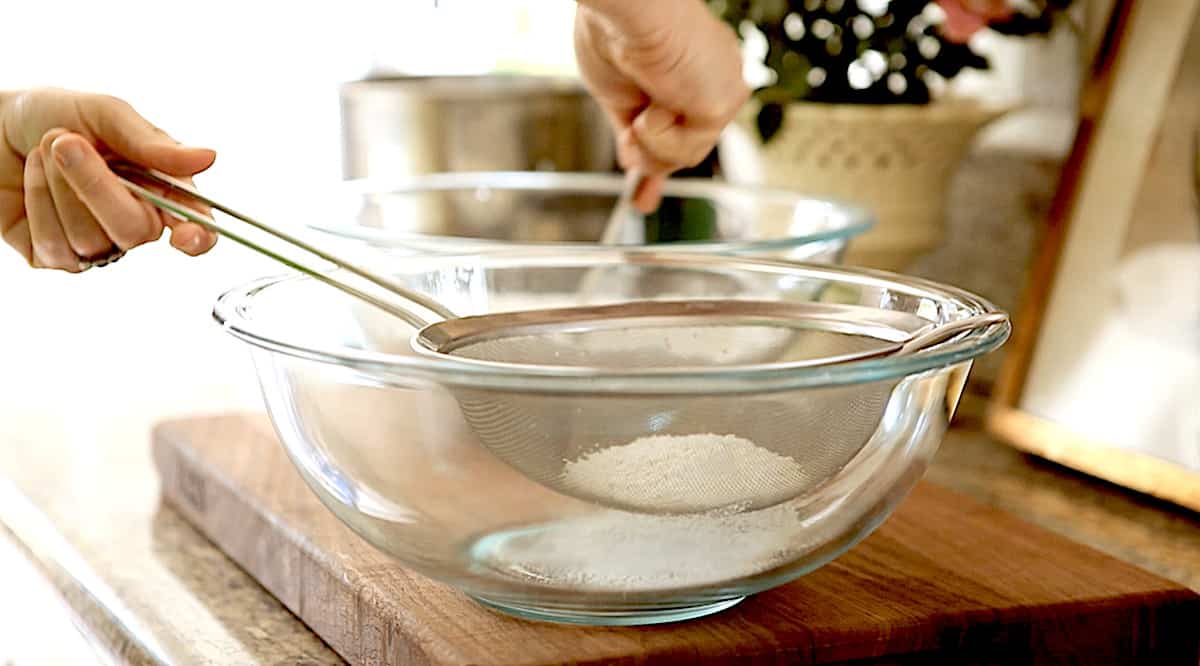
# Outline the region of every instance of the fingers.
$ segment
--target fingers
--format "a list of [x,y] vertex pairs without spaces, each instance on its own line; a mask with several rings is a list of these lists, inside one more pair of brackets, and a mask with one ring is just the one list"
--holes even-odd
[[602,21],[597,21],[593,10],[581,5],[576,13],[575,34],[575,49],[577,63],[585,85],[607,115],[612,126],[618,132],[631,124],[638,113],[648,105],[650,100],[645,91],[625,73],[615,66],[605,53],[607,44],[613,42],[613,36],[604,27]]
[[[62,174],[72,193],[90,215],[103,237],[104,246],[114,245],[123,250],[154,240],[161,236],[164,224],[172,229],[170,242],[173,247],[192,256],[202,254],[212,248],[216,241],[215,234],[198,224],[176,220],[173,216],[162,212],[128,192],[117,180],[91,145],[79,135],[64,132],[55,135],[51,145],[58,171]],[[60,207],[60,214],[66,225],[65,214]]]
[[732,121],[751,93],[743,78],[740,44],[735,32],[712,14],[702,3],[631,3],[618,0],[581,0],[576,17],[575,47],[581,76],[608,116],[618,138],[618,158],[625,169],[641,169],[650,179],[635,201],[641,210],[653,209],[661,197],[664,178],[672,172],[701,163],[719,142],[721,131]]
[[163,228],[161,219],[154,210],[137,198],[122,185],[90,143],[77,134],[67,133],[57,138],[51,146],[54,160],[74,193],[90,212],[105,234],[117,248],[124,251],[141,244],[155,240],[161,236]]
[[125,101],[109,96],[88,96],[79,102],[80,113],[97,138],[118,155],[144,166],[159,170],[174,176],[190,176],[205,170],[213,164],[217,153],[209,149],[186,147],[181,145],[141,116]]
[[32,265],[39,267],[54,268],[71,272],[80,271],[79,258],[71,248],[63,231],[47,180],[44,167],[44,159],[40,147],[32,150],[26,158],[24,176],[25,207],[31,244]]
[[643,213],[650,213],[658,208],[666,178],[675,168],[657,159],[642,148],[635,137],[632,128],[627,128],[618,135],[618,161],[625,171],[639,170],[643,176],[643,181],[635,195],[633,201],[636,208]]
[[[216,155],[213,150],[182,146],[137,113],[130,105],[119,99],[108,97],[90,98],[90,103],[83,106],[83,112],[91,124],[98,138],[119,155],[137,163],[176,176],[187,177],[203,171],[213,165]],[[170,244],[182,252],[194,256],[205,253],[213,247],[216,241],[216,234],[200,225],[179,220],[165,213],[155,215],[171,229]]]
[[29,231],[29,227],[26,219],[23,215],[21,220],[4,230],[0,235],[7,244],[14,249],[31,265],[33,264],[32,256],[32,243]]
[[[26,159],[24,175],[24,203],[26,223],[19,223],[5,231],[4,238],[27,258],[32,265],[74,272],[81,271],[81,259],[101,257],[116,249],[123,251],[160,238],[166,216],[126,190],[89,142],[79,135],[60,129],[49,131]],[[171,246],[193,256],[209,251],[215,243],[215,234],[199,225],[187,222],[172,222]]]
[[[172,247],[190,256],[197,256],[205,253],[213,248],[217,240],[217,233],[203,225],[185,220],[165,211],[156,211],[166,226],[171,230],[170,243]],[[212,216],[211,208],[185,195],[172,191],[164,191],[162,195],[205,216]],[[189,186],[195,186],[191,178],[180,178],[180,180]]]
[[632,126],[634,138],[642,151],[652,158],[651,162],[664,166],[667,170],[672,171],[697,165],[706,157],[718,141],[724,123],[716,124],[688,119],[660,106],[651,105],[638,115]]
[[160,237],[165,223],[172,227],[171,244],[187,254],[200,254],[212,248],[216,235],[201,226],[176,221],[126,190],[105,162],[114,156],[184,179],[211,166],[216,156],[212,150],[184,147],[136,113],[127,103],[112,97],[46,89],[21,94],[21,103],[10,106],[5,125],[14,149],[0,153],[0,235],[33,265],[77,272],[90,260],[103,258],[115,250],[125,250]]
[[662,175],[647,176],[643,181],[641,186],[635,194],[634,199],[634,205],[640,211],[647,214],[653,213],[659,207],[661,200],[666,177]]
[[27,221],[23,221],[5,232],[4,237],[5,242],[15,249],[30,265],[33,265],[32,241]]
[[188,222],[172,228],[171,245],[177,249],[191,256],[198,256],[207,252],[215,245],[217,236],[200,225]]
[[27,263],[32,263],[32,247],[30,239],[24,203],[23,182],[18,182],[16,188],[8,188],[0,187],[0,238],[14,249],[24,258]]
[[[54,159],[48,160],[43,159],[43,166],[58,219],[70,248],[77,257],[99,257],[112,250],[112,243],[88,208],[79,200]],[[66,129],[54,129],[44,135],[39,145],[42,156],[53,154],[52,146],[55,140],[68,133]]]
[[[171,230],[170,243],[174,248],[191,256],[197,256],[205,253],[212,249],[218,239],[216,233],[201,225],[196,223],[180,220],[164,213],[163,218],[166,224]],[[196,208],[197,211],[207,214],[212,214],[207,208]],[[193,202],[182,202],[186,205],[194,206]],[[187,184],[191,184],[189,179]]]

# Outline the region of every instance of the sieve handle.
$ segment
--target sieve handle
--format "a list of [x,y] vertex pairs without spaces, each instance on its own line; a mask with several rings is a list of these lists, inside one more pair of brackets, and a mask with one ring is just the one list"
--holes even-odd
[[909,355],[914,354],[964,333],[1006,323],[1010,320],[1008,314],[1003,312],[993,312],[972,316],[923,329],[901,345],[895,353],[899,355]]
[[[430,325],[430,317],[417,311],[407,303],[399,302],[394,296],[410,301],[444,319],[456,318],[455,314],[428,296],[414,291],[309,244],[292,235],[240,213],[201,194],[185,183],[162,173],[124,162],[114,162],[109,165],[125,187],[154,206],[175,216],[201,225],[250,249],[344,292],[378,307],[418,328]],[[198,201],[281,241],[286,249],[276,250],[250,239],[235,228],[217,221],[213,218],[139,184],[135,180],[145,181]],[[359,277],[388,292],[390,297],[380,297],[353,285],[324,266],[318,266],[313,257]]]

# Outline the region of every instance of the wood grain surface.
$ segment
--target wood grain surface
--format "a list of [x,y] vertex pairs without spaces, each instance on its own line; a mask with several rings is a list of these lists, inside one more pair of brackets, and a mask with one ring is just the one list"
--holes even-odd
[[346,659],[354,664],[751,663],[963,663],[996,664],[1111,663],[1196,664],[1200,657],[1200,597],[1185,588],[932,484],[923,483],[876,533],[836,561],[792,583],[756,596],[719,615],[686,623],[638,628],[585,628],[527,622],[488,612],[452,589],[404,569],[345,529],[304,486],[263,418],[231,415],[169,422],[156,429],[154,454],[166,499]]

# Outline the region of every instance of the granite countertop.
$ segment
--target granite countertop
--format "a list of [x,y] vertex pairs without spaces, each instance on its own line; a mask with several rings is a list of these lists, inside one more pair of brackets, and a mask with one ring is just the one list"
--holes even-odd
[[[79,276],[27,269],[13,253],[0,253],[0,284],[5,286],[5,312],[29,314],[6,322],[0,356],[6,379],[0,383],[0,590],[20,589],[20,595],[1,595],[0,664],[87,663],[63,655],[76,640],[69,617],[44,600],[46,587],[28,580],[30,568],[41,572],[78,620],[88,645],[101,646],[128,663],[232,664],[338,662],[334,653],[177,515],[162,505],[150,453],[150,429],[161,420],[194,414],[262,409],[247,351],[210,320],[213,297],[229,287],[279,269],[226,242],[200,261],[182,261],[164,243],[132,253],[111,270],[100,269]],[[24,568],[2,566],[9,561],[24,561]]]
[[[12,257],[0,254],[0,284],[5,285],[6,312],[31,315],[6,326],[0,361],[7,377],[0,384],[0,589],[20,591],[0,597],[0,664],[79,663],[89,644],[128,663],[243,664],[321,664],[341,661],[309,630],[160,500],[148,436],[157,421],[187,415],[261,409],[250,362],[241,346],[208,320],[213,295],[233,284],[278,270],[225,243],[209,257],[183,263],[164,246],[133,253],[115,268],[77,276],[30,271]],[[927,478],[1200,591],[1200,516],[1021,455],[981,433],[982,399],[969,395]],[[975,161],[955,190],[948,246],[919,267],[916,272],[957,282],[1012,308],[1033,236],[1031,226],[1048,194],[1047,167],[999,157]],[[981,362],[972,391],[985,391],[998,359]],[[86,642],[68,628],[75,623]],[[1004,186],[1001,177],[1023,182]],[[24,640],[6,643],[6,633]],[[968,211],[992,211],[983,218]]]

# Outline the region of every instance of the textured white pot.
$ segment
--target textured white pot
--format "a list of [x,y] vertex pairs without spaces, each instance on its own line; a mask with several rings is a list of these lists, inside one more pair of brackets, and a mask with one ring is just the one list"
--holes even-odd
[[794,102],[787,107],[782,128],[763,146],[754,122],[760,105],[752,101],[721,139],[721,167],[731,181],[799,190],[807,194],[846,200],[869,208],[877,218],[877,227],[850,242],[845,258],[849,264],[904,271],[915,258],[938,247],[944,235],[944,211],[949,183],[979,130],[1009,110],[966,100],[947,100],[924,105],[840,105]]

